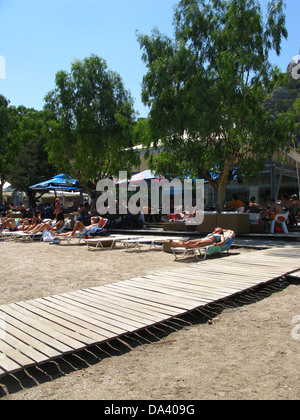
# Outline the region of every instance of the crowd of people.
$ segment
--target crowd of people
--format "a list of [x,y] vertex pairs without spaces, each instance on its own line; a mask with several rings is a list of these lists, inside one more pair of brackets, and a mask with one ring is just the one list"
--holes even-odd
[[243,212],[259,214],[258,223],[264,224],[268,225],[274,219],[277,214],[283,214],[289,211],[288,220],[288,225],[291,226],[297,225],[297,224],[300,219],[300,202],[298,196],[294,194],[290,196],[285,193],[283,193],[280,200],[277,201],[273,198],[270,199],[268,204],[260,204],[256,202],[256,197],[254,196],[251,197],[249,202],[244,202],[239,199],[237,195],[234,195],[231,201],[228,205],[226,211],[236,211],[239,209]]
[[64,214],[62,210],[57,213],[54,219],[43,219],[40,211],[36,210],[32,218],[18,218],[12,217],[12,209],[8,213],[2,212],[0,219],[0,234],[4,231],[15,232],[22,232],[27,233],[31,235],[35,235],[46,230],[50,231],[54,233],[64,226]]
[[[32,217],[22,217],[18,218],[12,217],[13,210],[6,205],[3,206],[0,218],[0,234],[4,231],[15,232],[23,232],[31,235],[35,235],[46,231],[50,232],[53,237],[60,235],[60,231],[65,222],[64,212],[61,204],[62,204],[60,199],[56,199],[52,206],[47,204],[41,207],[38,207]],[[62,236],[89,236],[106,235],[109,233],[105,227],[109,221],[99,216],[91,216],[89,203],[85,203],[80,207],[78,212],[75,211],[74,226],[72,231],[65,233],[61,233]],[[19,209],[14,208],[14,211],[19,211]]]
[[[300,221],[300,202],[297,195],[288,196],[285,192],[279,201],[272,198],[270,199],[268,204],[260,204],[256,202],[256,197],[251,195],[250,201],[243,201],[235,193],[232,197],[232,200],[225,205],[225,211],[230,212],[253,213],[258,214],[257,220],[259,224],[264,224],[269,227],[271,221],[274,219],[277,214],[283,214],[289,211],[288,221],[288,225],[291,226],[297,225],[298,221]],[[170,222],[187,222],[191,219],[195,218],[196,214],[195,209],[191,211],[179,211],[169,214],[163,214],[160,219],[161,223]],[[205,207],[205,211],[210,211],[215,209],[209,207]]]
[[31,210],[25,206],[25,204],[21,202],[19,206],[17,206],[10,204],[5,201],[4,202],[1,208],[1,214],[9,215],[12,212],[17,213],[21,213],[22,218],[24,219],[33,217],[36,211],[39,211],[43,219],[53,219],[58,213],[62,211],[61,200],[57,197],[52,204],[48,203],[42,204],[38,204],[34,210]]
[[[34,234],[47,230],[54,234],[64,225],[64,214],[61,201],[58,197],[53,204],[46,203],[37,207],[32,215],[22,202],[19,207],[9,206],[5,201],[1,209],[0,232],[6,229],[10,231],[21,231]],[[264,224],[268,227],[277,214],[283,214],[289,211],[288,222],[289,227],[297,224],[300,219],[300,202],[297,195],[288,196],[284,192],[280,201],[270,198],[268,205],[256,203],[255,195],[251,197],[249,202],[242,201],[237,195],[233,195],[232,199],[226,207],[226,212],[236,211],[241,212],[254,213],[258,214],[257,220],[259,224]],[[79,232],[93,228],[102,229],[104,225],[104,221],[109,221],[111,228],[141,228],[151,215],[151,213],[133,215],[129,213],[124,215],[107,215],[108,219],[104,219],[98,216],[94,217],[89,203],[85,201],[74,214],[75,227]],[[175,212],[171,214],[159,214],[155,220],[160,222],[175,221],[186,221],[195,217],[195,211],[189,211]],[[16,218],[12,217],[12,213],[16,211],[20,213],[20,218]]]

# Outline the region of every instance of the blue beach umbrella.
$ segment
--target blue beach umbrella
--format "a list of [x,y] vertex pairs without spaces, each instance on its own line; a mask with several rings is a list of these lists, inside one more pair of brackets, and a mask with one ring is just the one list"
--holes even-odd
[[80,186],[79,181],[74,179],[67,175],[63,174],[59,174],[51,179],[31,186],[28,188],[35,191],[51,191],[49,190],[59,191],[80,192],[84,191],[83,187]]

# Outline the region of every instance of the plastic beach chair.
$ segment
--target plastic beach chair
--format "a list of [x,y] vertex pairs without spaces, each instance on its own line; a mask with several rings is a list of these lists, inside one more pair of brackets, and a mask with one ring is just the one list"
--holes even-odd
[[288,230],[287,225],[286,221],[287,222],[289,214],[289,211],[285,212],[287,213],[281,214],[277,214],[274,219],[271,223],[270,229],[270,233],[274,234],[275,226],[276,223],[281,224],[282,228],[284,233],[289,233]]

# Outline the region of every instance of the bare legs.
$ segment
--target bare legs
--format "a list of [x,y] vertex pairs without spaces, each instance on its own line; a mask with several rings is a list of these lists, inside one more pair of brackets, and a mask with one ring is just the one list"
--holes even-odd
[[187,242],[182,241],[178,241],[174,242],[173,240],[170,240],[170,244],[174,247],[183,247],[187,249],[190,249],[202,247],[214,244],[215,243],[213,239],[214,238],[205,238],[203,239],[198,239],[186,241]]
[[80,221],[76,221],[74,225],[73,231],[63,234],[57,234],[57,236],[71,237],[76,236],[76,232],[79,231],[80,233],[85,229],[86,229],[85,225],[83,225]]

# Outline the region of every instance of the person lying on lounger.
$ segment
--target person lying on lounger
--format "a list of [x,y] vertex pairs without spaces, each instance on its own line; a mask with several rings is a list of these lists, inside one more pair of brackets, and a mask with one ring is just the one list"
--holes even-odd
[[[79,237],[83,236],[87,236],[91,234],[90,233],[94,232],[98,229],[103,229],[103,228],[107,222],[107,219],[105,219],[99,216],[95,217],[91,217],[91,225],[87,226],[85,226],[82,222],[78,221],[75,222],[74,227],[72,232],[70,232],[63,234],[58,234],[55,236],[74,237],[79,236]],[[79,231],[78,235],[77,231]]]
[[205,238],[185,241],[176,241],[170,240],[170,244],[174,247],[183,247],[187,249],[192,249],[211,245],[215,245],[221,246],[225,244],[225,240],[228,238],[233,238],[235,235],[233,231],[231,230],[225,230],[219,227],[217,227],[212,233],[207,235]]
[[2,217],[0,224],[0,231],[1,233],[4,229],[9,231],[12,232],[22,230],[20,223],[23,222],[16,219],[7,217]]
[[53,233],[60,229],[63,226],[64,222],[64,217],[63,212],[59,212],[57,215],[56,220],[54,223],[49,223],[51,222],[45,223],[37,224],[35,228],[29,231],[27,231],[30,235],[34,235],[40,232],[44,232],[46,230],[51,231],[51,233]]
[[4,216],[2,218],[1,216],[0,225],[0,232],[1,232],[5,229],[11,229],[11,223],[10,219]]
[[24,231],[25,233],[29,233],[37,227],[38,225],[43,223],[43,222],[40,211],[36,211],[34,217],[33,215],[32,219],[24,219],[23,221],[21,220],[19,221],[18,230],[20,231]]

